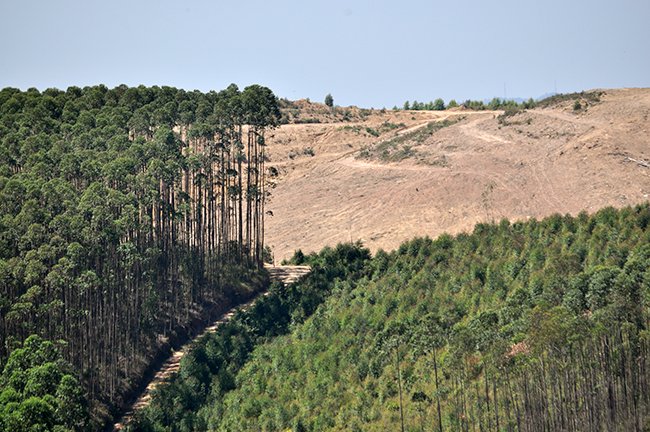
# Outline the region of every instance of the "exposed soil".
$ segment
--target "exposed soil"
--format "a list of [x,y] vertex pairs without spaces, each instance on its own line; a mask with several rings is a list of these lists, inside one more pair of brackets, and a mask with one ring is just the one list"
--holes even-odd
[[[266,243],[273,248],[276,260],[287,258],[299,247],[305,254],[339,242],[360,240],[374,251],[380,248],[390,250],[411,237],[471,230],[476,223],[503,219],[523,220],[561,213],[593,212],[605,206],[621,207],[647,201],[650,194],[650,120],[650,89],[605,90],[599,103],[583,102],[583,110],[574,111],[572,100],[547,108],[530,110],[500,119],[499,112],[453,110],[438,112],[410,111],[374,111],[351,122],[285,125],[273,132],[269,141],[270,164],[279,171],[267,208],[273,213],[266,220]],[[400,162],[386,163],[373,151],[388,139],[409,133],[446,118],[461,118],[458,122],[409,143],[409,152]],[[365,148],[364,158],[358,158]]]

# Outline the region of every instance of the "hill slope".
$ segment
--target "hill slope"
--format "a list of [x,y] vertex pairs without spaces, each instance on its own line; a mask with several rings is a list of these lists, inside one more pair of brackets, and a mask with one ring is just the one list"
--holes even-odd
[[[476,223],[507,218],[514,220],[543,217],[556,212],[576,214],[582,210],[593,211],[606,206],[620,207],[646,201],[650,193],[650,169],[642,163],[650,159],[650,138],[648,124],[650,109],[650,89],[606,90],[599,102],[583,100],[581,110],[573,111],[574,100],[562,100],[552,105],[503,118],[493,111],[378,111],[338,109],[338,115],[323,115],[321,106],[315,109],[309,121],[321,120],[328,123],[284,124],[269,141],[270,158],[278,173],[269,208],[274,215],[266,219],[266,243],[274,248],[276,261],[289,256],[296,247],[310,252],[341,241],[360,240],[372,250],[395,248],[404,240],[417,235],[435,236],[444,232],[456,233],[472,228]],[[446,119],[455,123],[435,131],[427,131],[427,124]],[[309,104],[302,103],[302,108],[309,111]]]
[[[365,250],[350,245],[305,257],[314,270],[305,280],[288,288],[296,300],[284,302],[287,306],[304,304],[302,293],[330,294],[322,305],[292,316],[289,335],[275,337],[247,352],[246,359],[225,360],[218,347],[248,347],[237,334],[202,344],[184,365],[172,385],[163,388],[136,430],[170,430],[359,431],[433,430],[438,431],[619,431],[642,430],[650,411],[649,339],[648,334],[650,290],[650,206],[645,205],[619,210],[606,208],[591,216],[552,216],[541,221],[477,225],[472,234],[413,239],[391,253],[379,253],[369,261]],[[253,316],[242,320],[248,332],[261,332],[277,320],[258,320]],[[351,265],[355,271],[336,271]]]

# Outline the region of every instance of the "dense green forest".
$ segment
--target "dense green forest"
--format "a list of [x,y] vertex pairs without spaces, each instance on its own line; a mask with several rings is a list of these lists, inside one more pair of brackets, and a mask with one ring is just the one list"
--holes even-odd
[[71,365],[63,359],[55,344],[36,335],[32,335],[25,340],[23,346],[13,350],[0,376],[2,387],[0,394],[0,430],[17,432],[24,431],[48,431],[52,430],[63,431],[87,430],[91,424],[87,399]]
[[[39,365],[13,353],[40,349],[22,345],[32,334],[55,344],[51,348],[62,356],[59,362],[54,354],[43,357],[44,362],[69,365],[55,368],[68,386],[79,385],[96,419],[108,416],[106,410],[120,405],[160,350],[206,320],[208,315],[253,294],[264,282],[260,271],[263,249],[266,182],[265,130],[277,126],[280,116],[277,99],[269,89],[255,84],[240,91],[235,84],[220,92],[190,92],[168,87],[99,87],[19,91],[10,87],[0,90],[0,366],[5,372],[0,380],[2,404],[0,423],[13,421],[11,412],[30,398],[54,394],[43,389],[32,391],[25,374]],[[58,410],[56,403],[45,401],[53,413]],[[52,427],[60,415],[51,414]]]
[[[471,234],[414,239],[390,254],[380,251],[370,260],[365,249],[352,245],[309,256],[298,253],[293,259],[315,265],[314,277],[328,280],[321,303],[308,318],[300,308],[293,312],[288,334],[264,341],[267,329],[274,329],[275,322],[262,319],[267,312],[240,318],[227,333],[205,340],[186,361],[172,384],[163,388],[134,430],[299,431],[556,431],[640,431],[647,425],[650,412],[649,355],[650,249],[650,205],[616,210],[608,207],[591,216],[583,213],[575,217],[556,215],[537,221],[477,225]],[[310,278],[290,288],[293,293],[309,292],[318,286]],[[330,268],[345,268],[346,262],[355,262],[354,271],[326,273]]]

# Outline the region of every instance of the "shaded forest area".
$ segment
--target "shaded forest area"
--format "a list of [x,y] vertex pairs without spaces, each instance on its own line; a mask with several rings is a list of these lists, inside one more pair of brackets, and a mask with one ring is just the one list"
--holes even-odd
[[[472,234],[413,239],[392,253],[379,252],[348,276],[334,273],[331,293],[308,319],[295,319],[290,333],[258,346],[243,359],[232,361],[220,353],[220,347],[246,345],[238,334],[221,335],[218,343],[208,341],[186,360],[174,384],[162,390],[137,430],[294,431],[586,431],[642,431],[650,418],[649,354],[650,294],[650,205],[618,210],[606,208],[590,216],[584,213],[575,217],[556,215],[537,221],[477,225]],[[296,254],[294,261],[334,269],[339,259],[326,251],[319,255]],[[270,323],[244,320],[242,324],[262,332]],[[205,390],[208,395],[198,399],[192,395]]]
[[180,372],[167,383],[156,389],[151,404],[139,413],[127,429],[131,431],[180,430],[214,430],[215,424],[210,418],[215,408],[213,404],[220,403],[226,393],[236,388],[236,375],[246,363],[254,349],[278,336],[287,333],[314,313],[341,280],[355,280],[364,276],[370,257],[369,251],[356,245],[342,244],[334,248],[326,248],[314,259],[309,262],[313,265],[311,273],[297,283],[283,288],[278,282],[272,286],[268,296],[259,299],[249,310],[240,312],[216,332],[207,335],[196,343],[190,353],[182,359]]
[[[53,342],[82,384],[96,419],[104,419],[136,385],[161,347],[200,324],[214,308],[221,309],[251,295],[265,283],[260,268],[263,254],[265,185],[265,130],[277,126],[280,116],[277,99],[269,89],[254,84],[241,91],[234,84],[220,92],[190,92],[168,87],[97,87],[19,91],[10,87],[0,91],[0,364],[4,368],[9,357],[32,333]],[[23,372],[3,377],[2,388],[17,387],[2,400],[5,408],[24,391],[25,397],[40,395],[26,390],[27,380]],[[16,360],[24,371],[31,364]],[[34,358],[23,354],[14,358]]]

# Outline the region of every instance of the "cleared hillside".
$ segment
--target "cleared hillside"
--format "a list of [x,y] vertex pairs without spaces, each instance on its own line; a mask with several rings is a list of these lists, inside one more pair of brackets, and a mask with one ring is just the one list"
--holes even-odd
[[[273,214],[266,218],[266,243],[274,249],[276,261],[289,256],[297,248],[314,251],[341,241],[360,240],[372,250],[396,248],[402,241],[417,235],[436,236],[443,232],[455,233],[471,229],[476,223],[502,219],[524,220],[543,217],[557,212],[576,214],[583,210],[591,212],[606,206],[620,207],[646,201],[650,193],[650,141],[648,115],[650,111],[650,89],[605,90],[597,102],[582,99],[582,109],[574,111],[574,99],[569,99],[506,117],[495,111],[375,111],[339,108],[332,114],[323,106],[301,102],[296,105],[302,112],[301,121],[320,121],[324,123],[288,124],[280,127],[269,141],[270,162],[278,171],[268,208]],[[448,122],[444,128],[431,127],[431,122]],[[290,119],[295,120],[296,106]]]

